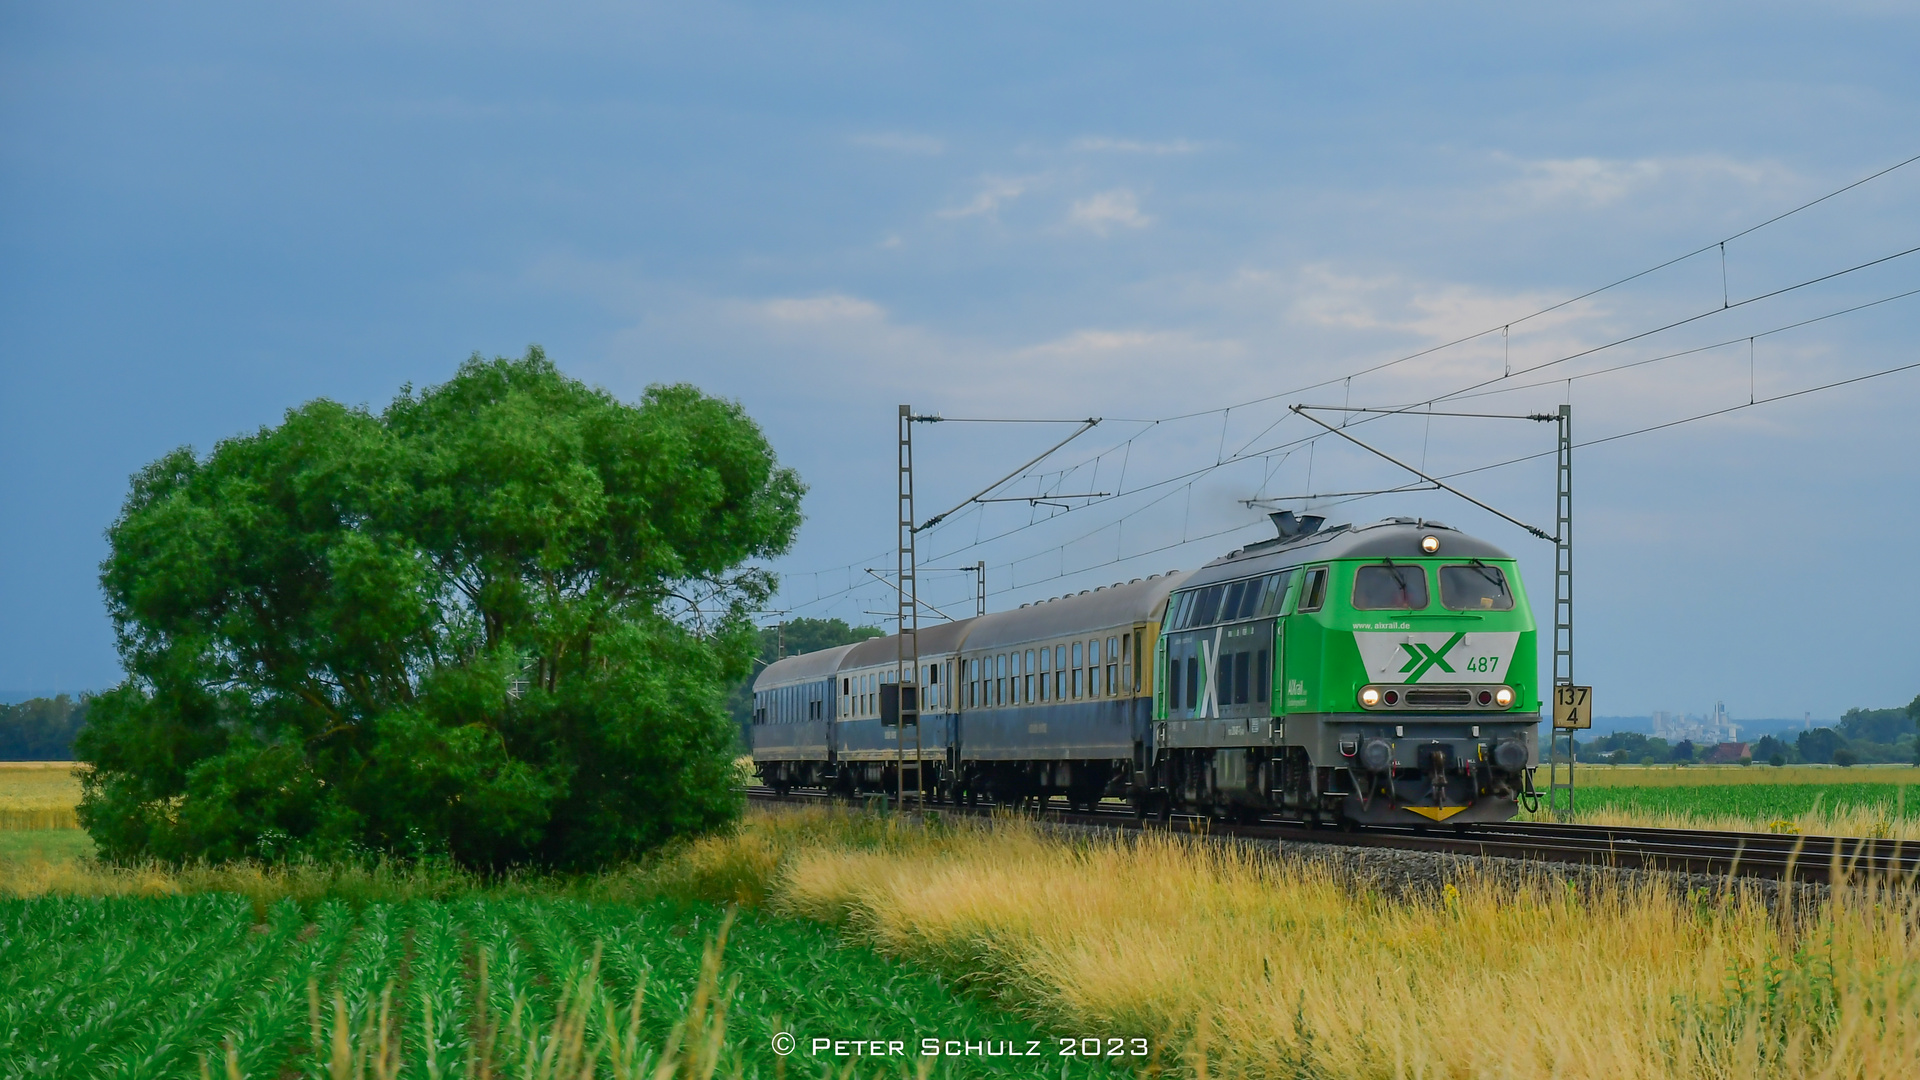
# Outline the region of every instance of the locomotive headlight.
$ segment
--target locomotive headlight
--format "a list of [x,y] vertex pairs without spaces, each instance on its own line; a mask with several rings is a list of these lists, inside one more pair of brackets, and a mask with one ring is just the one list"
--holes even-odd
[[1368,708],[1376,707],[1380,703],[1381,697],[1380,691],[1373,687],[1366,687],[1359,693],[1359,700],[1362,706]]
[[1510,707],[1514,701],[1514,692],[1510,688],[1502,687],[1495,692],[1494,699],[1496,704],[1502,708]]
[[1430,555],[1437,553],[1440,547],[1440,542],[1437,536],[1427,535],[1422,540],[1420,544],[1422,551]]

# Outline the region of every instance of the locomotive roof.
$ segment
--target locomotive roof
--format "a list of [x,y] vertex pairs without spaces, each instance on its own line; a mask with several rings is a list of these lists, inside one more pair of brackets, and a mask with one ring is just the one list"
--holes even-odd
[[[1309,563],[1338,559],[1393,559],[1448,558],[1509,559],[1513,556],[1490,543],[1438,522],[1406,517],[1397,517],[1362,525],[1336,525],[1302,536],[1274,539],[1251,544],[1205,565],[1181,585],[1187,587],[1232,580]],[[1432,557],[1421,550],[1420,541],[1429,534],[1439,537],[1441,547]]]
[[1158,621],[1167,596],[1188,579],[1188,574],[1177,571],[1040,602],[978,618],[964,645],[967,650],[986,649],[1057,637],[1098,629],[1102,630],[1131,623]]
[[855,648],[856,644],[848,644],[779,659],[765,667],[754,681],[755,691],[793,683],[827,678],[837,672],[845,655]]

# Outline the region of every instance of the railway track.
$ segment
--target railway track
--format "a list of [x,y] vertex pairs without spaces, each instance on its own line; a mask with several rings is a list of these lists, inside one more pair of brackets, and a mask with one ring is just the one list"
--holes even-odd
[[[1207,831],[1210,835],[1360,847],[1371,847],[1663,871],[1723,877],[1738,876],[1823,884],[1849,880],[1877,880],[1911,885],[1920,880],[1920,846],[1884,839],[1522,822],[1427,828],[1373,827],[1351,831],[1286,822],[1230,823],[1177,815],[1167,824],[1137,818],[1124,806],[1085,813],[1050,808],[1026,812],[1042,821],[1123,829],[1170,828]],[[749,798],[760,802],[815,803],[844,800],[818,793],[779,794],[768,788],[747,788]],[[947,813],[986,815],[995,808],[932,804],[927,809]],[[869,796],[892,803],[891,796]]]

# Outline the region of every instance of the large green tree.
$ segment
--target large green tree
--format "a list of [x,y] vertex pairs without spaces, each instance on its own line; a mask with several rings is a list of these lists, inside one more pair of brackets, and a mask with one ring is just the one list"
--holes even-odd
[[91,764],[81,819],[108,857],[210,858],[444,852],[469,865],[591,866],[637,854],[677,834],[714,827],[739,812],[728,773],[734,742],[724,700],[756,649],[748,612],[766,599],[771,579],[749,561],[785,551],[798,525],[801,485],[738,406],[684,386],[652,386],[636,406],[564,376],[535,348],[521,361],[472,359],[447,383],[416,393],[407,387],[380,415],[320,399],[288,412],[282,424],[221,442],[205,458],[181,448],[139,472],[115,525],[101,575],[128,679],[94,700],[76,750]]

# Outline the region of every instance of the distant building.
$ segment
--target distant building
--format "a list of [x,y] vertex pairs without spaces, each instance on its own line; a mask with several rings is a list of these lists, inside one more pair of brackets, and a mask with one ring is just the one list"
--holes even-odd
[[1677,714],[1660,711],[1653,713],[1654,735],[1671,743],[1689,741],[1695,744],[1733,742],[1738,739],[1738,728],[1722,702],[1716,702],[1712,711],[1705,716],[1696,718],[1683,713]]
[[1708,764],[1738,764],[1741,760],[1752,758],[1750,744],[1743,742],[1723,742],[1714,746],[1708,753],[1704,760]]

